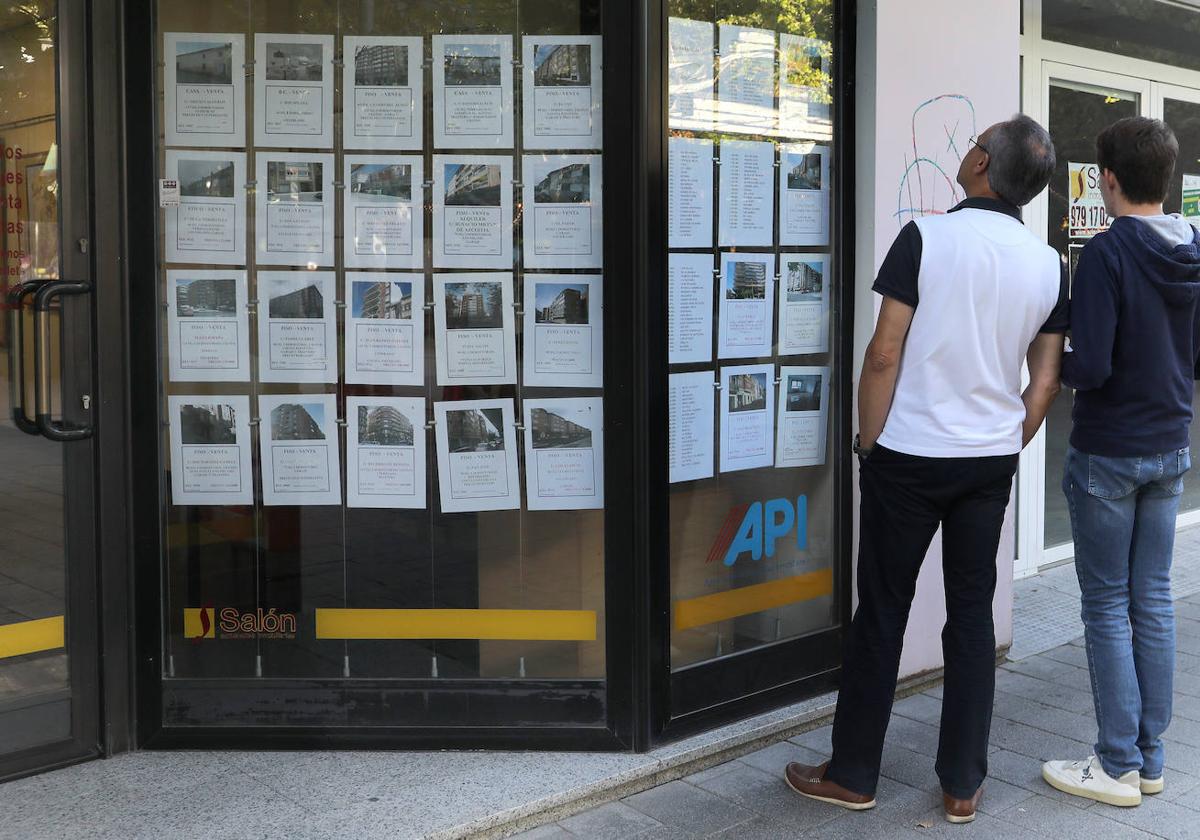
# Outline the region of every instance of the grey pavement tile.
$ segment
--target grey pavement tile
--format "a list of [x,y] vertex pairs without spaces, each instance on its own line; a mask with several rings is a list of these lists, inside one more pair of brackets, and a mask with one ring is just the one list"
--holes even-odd
[[1195,721],[1200,721],[1200,697],[1195,697],[1179,693],[1177,690],[1174,697],[1173,710],[1173,716],[1177,718],[1180,717]]
[[1200,604],[1194,602],[1189,598],[1176,600],[1175,605],[1176,615],[1200,622]]
[[978,808],[980,812],[995,816],[1015,805],[1026,800],[1035,794],[1031,791],[997,778],[988,778],[983,785],[983,794]]
[[1193,747],[1179,745],[1175,746],[1167,742],[1164,753],[1164,766],[1194,776],[1200,777],[1200,750]]
[[642,833],[637,836],[637,840],[692,840],[696,835],[672,826],[661,826]]
[[1200,837],[1200,827],[1197,823],[1195,812],[1171,802],[1144,796],[1141,806],[1130,808],[1121,808],[1106,806],[1097,807],[1094,812],[1112,820],[1144,831],[1155,836],[1175,840],[1193,839]]
[[1200,746],[1200,722],[1176,715],[1173,719],[1164,736],[1168,741],[1193,746]]
[[1088,668],[1088,663],[1086,651],[1082,648],[1067,644],[1045,652],[1041,655],[1053,660],[1073,665],[1084,670]]
[[796,829],[773,821],[765,817],[758,817],[706,836],[713,838],[718,838],[722,840],[790,840],[796,836]]
[[902,716],[932,726],[937,726],[940,720],[942,705],[940,699],[921,693],[917,693],[897,701],[893,707],[893,714]]
[[659,787],[636,794],[622,801],[663,824],[695,835],[702,836],[752,818],[754,813],[708,791],[681,781],[673,781]]
[[827,822],[838,816],[839,809],[835,806],[809,799],[792,791],[780,773],[768,773],[748,765],[741,765],[730,772],[711,779],[700,785],[703,789],[732,802],[755,814],[791,828],[794,832]]
[[940,783],[935,771],[935,759],[927,755],[915,752],[902,747],[895,746],[885,752],[880,774],[886,777],[921,791],[935,791],[940,789]]
[[929,789],[918,789],[887,777],[881,777],[876,792],[877,805],[873,812],[890,821],[904,823],[910,818],[927,810],[942,800],[940,793]]
[[832,725],[826,725],[789,739],[793,742],[809,749],[828,756],[831,748]]
[[1003,670],[1011,671],[1055,683],[1061,683],[1071,685],[1082,683],[1086,685],[1089,679],[1087,670],[1072,664],[1062,662],[1039,655],[1016,662],[1008,662],[1001,666]]
[[885,741],[886,744],[898,746],[936,758],[939,740],[939,728],[909,718],[893,716],[889,724]]
[[730,761],[718,764],[701,771],[686,776],[683,780],[689,784],[698,785],[704,781],[730,771],[735,765],[735,761]]
[[918,830],[907,828],[889,819],[877,809],[863,812],[848,812],[827,824],[804,832],[801,837],[813,840],[873,840],[877,838],[891,840],[914,840],[925,836]]
[[1183,797],[1194,800],[1200,807],[1200,799],[1196,798],[1194,791],[1200,784],[1200,776],[1195,776],[1167,767],[1164,771],[1164,790],[1159,794],[1146,798],[1160,799],[1166,801],[1173,801],[1180,800],[1183,804],[1187,804]]
[[1092,708],[1091,689],[1061,685],[1014,672],[1001,670],[996,676],[996,689],[1071,711]]
[[997,719],[992,722],[991,742],[1006,750],[1036,759],[1039,763],[1055,759],[1071,759],[1085,757],[1090,753],[1092,747],[1089,743],[1069,738],[1018,722],[1004,719]]
[[622,802],[610,802],[560,821],[560,826],[575,835],[593,840],[624,840],[647,830],[661,826],[660,822],[633,808]]
[[511,836],[511,840],[574,840],[573,836],[556,824],[548,824]]
[[994,710],[993,729],[999,720],[1015,721],[1037,729],[1085,743],[1095,742],[1097,728],[1094,719],[1090,714],[1078,714],[1054,707],[1049,707],[1034,701],[997,691]]
[[[781,775],[789,762],[796,762],[816,766],[828,760],[829,756],[790,741],[781,741],[772,745],[741,757],[739,761],[768,773]],[[729,768],[729,764],[723,766]]]
[[1138,838],[1149,838],[1153,836],[1135,828],[1107,818],[1095,809],[1088,810],[1064,808],[1061,803],[1045,796],[1037,795],[999,814],[1000,819],[1052,837],[1067,838],[1086,838],[1090,840],[1134,840]]
[[1200,672],[1200,656],[1195,655],[1182,650],[1176,650],[1175,663],[1176,671],[1181,671],[1192,674]]
[[952,824],[945,819],[943,808],[940,804],[909,821],[907,827],[917,829],[923,837],[935,837],[954,838],[960,840],[969,835],[970,838],[996,838],[996,840],[1027,840],[1044,836],[1033,831],[1003,820],[985,812],[977,812],[975,820],[968,824]]
[[1182,694],[1194,697],[1200,698],[1200,675],[1179,671],[1177,670],[1174,676],[1174,690],[1176,695]]

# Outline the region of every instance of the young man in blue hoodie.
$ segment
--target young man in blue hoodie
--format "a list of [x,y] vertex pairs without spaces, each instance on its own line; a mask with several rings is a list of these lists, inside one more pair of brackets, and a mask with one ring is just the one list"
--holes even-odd
[[1063,358],[1062,379],[1076,390],[1063,488],[1069,502],[1098,734],[1094,755],[1083,761],[1050,761],[1043,766],[1043,778],[1058,790],[1119,806],[1140,805],[1142,795],[1163,791],[1163,733],[1171,719],[1175,634],[1169,572],[1183,475],[1190,467],[1189,439],[1194,381],[1200,348],[1200,235],[1179,215],[1164,215],[1163,206],[1180,148],[1171,129],[1159,120],[1136,117],[1120,120],[1101,133],[1096,142],[1103,200],[1114,223],[1084,248],[1076,271],[1070,309],[1071,351]]

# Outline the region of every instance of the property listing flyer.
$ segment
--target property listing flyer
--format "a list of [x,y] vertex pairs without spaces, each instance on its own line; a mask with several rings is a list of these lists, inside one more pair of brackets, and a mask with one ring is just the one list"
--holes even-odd
[[524,160],[524,266],[531,268],[600,268],[603,264],[601,155],[525,155]]
[[437,385],[478,385],[516,383],[515,318],[513,303],[513,280],[511,272],[461,274],[434,274],[433,292]]
[[829,315],[829,287],[828,283],[830,260],[829,254],[789,254],[780,255],[781,264],[779,318],[779,351],[781,355],[823,353],[828,351]]
[[823,246],[828,244],[829,236],[830,191],[829,186],[829,148],[808,143],[782,146],[779,173],[779,191],[780,245]]
[[714,144],[712,140],[677,137],[669,137],[668,142],[668,236],[670,248],[711,248],[713,230]]
[[1182,204],[1181,215],[1195,226],[1200,226],[1200,174],[1190,174],[1184,173],[1182,177]]
[[720,396],[720,471],[727,472],[770,466],[774,463],[774,366],[769,364],[722,367],[720,373],[722,388]]
[[245,40],[243,34],[225,33],[188,33],[164,32],[163,56],[164,80],[164,123],[165,145],[236,148],[245,146]]
[[1068,162],[1068,231],[1070,239],[1089,239],[1102,232],[1106,231],[1113,221],[1106,210],[1100,187],[1100,170],[1098,164],[1089,162]]
[[436,268],[511,268],[513,240],[513,158],[505,156],[433,155],[433,263]]
[[779,46],[780,54],[779,82],[780,132],[783,136],[829,139],[831,135],[831,122],[830,63],[832,56],[832,46],[829,41],[781,33]]
[[803,367],[783,366],[780,370],[777,442],[775,466],[779,468],[823,465],[825,462],[830,371],[830,367]]
[[526,506],[528,510],[563,510],[600,509],[604,507],[603,399],[599,398],[572,398],[568,399],[525,399],[524,406],[526,484]]
[[423,159],[419,156],[363,155],[346,154],[344,158],[343,184],[344,262],[348,268],[422,268],[424,263]]
[[602,145],[602,36],[566,35],[523,36],[522,49],[523,87],[523,144],[525,149],[600,149]]
[[714,282],[713,261],[711,254],[670,253],[668,266],[669,364],[708,362],[712,360],[712,318]]
[[481,148],[510,149],[513,145],[513,48],[511,35],[432,35],[434,148],[445,149]]
[[719,279],[718,358],[745,358],[769,356],[772,352],[772,343],[775,266],[774,254],[732,253],[722,252]]
[[423,46],[421,37],[375,36],[344,36],[343,41],[343,147],[349,149],[418,150],[422,148],[423,130]]
[[259,377],[262,382],[281,383],[337,383],[338,377],[337,332],[335,310],[335,276],[333,271],[259,271],[257,275],[257,306]]
[[167,307],[169,379],[176,382],[208,381],[217,382],[247,382],[250,378],[247,276],[244,270],[173,270],[167,270],[166,303]]
[[718,210],[719,242],[720,246],[753,247],[770,247],[773,242],[773,220],[775,156],[774,145],[769,142],[747,141],[724,141],[720,147],[720,198]]
[[407,509],[422,509],[426,507],[426,425],[424,398],[346,396],[346,467],[347,478],[346,497],[347,507]]
[[718,131],[745,134],[772,134],[776,128],[775,91],[775,33],[769,30],[733,25],[720,25],[719,30],[719,65],[717,95],[718,105]]
[[306,267],[329,266],[334,265],[334,192],[332,187],[334,160],[333,154],[268,152],[258,152],[257,157],[256,216],[257,263],[264,265],[282,265]]
[[445,513],[520,509],[520,488],[517,451],[519,445],[515,423],[514,403],[511,398],[434,403],[436,448],[441,507]]
[[714,84],[715,79],[714,56],[714,23],[671,16],[668,29],[668,110],[669,128],[676,129],[710,131],[714,129],[715,115]]
[[669,426],[669,482],[673,483],[713,477],[715,420],[714,413],[714,371],[709,371],[669,374]]
[[172,503],[176,505],[253,505],[252,455],[251,448],[249,398],[244,395],[212,395],[190,396],[170,395],[168,401],[170,430]]
[[165,207],[165,255],[168,262],[216,265],[244,265],[246,261],[246,156],[244,152],[218,151],[167,150],[165,154],[165,177],[178,181],[179,205]]
[[424,275],[411,273],[345,272],[344,300],[347,304],[345,315],[345,381],[349,384],[409,385],[421,386],[424,382]]
[[336,394],[289,394],[285,395],[262,395],[258,396],[260,449],[264,506],[341,504],[340,455]]
[[254,114],[255,146],[309,149],[328,149],[333,147],[334,35],[321,35],[259,33],[255,35]]
[[524,278],[524,354],[524,384],[532,386],[598,388],[603,387],[603,313],[602,278],[597,275],[526,274]]

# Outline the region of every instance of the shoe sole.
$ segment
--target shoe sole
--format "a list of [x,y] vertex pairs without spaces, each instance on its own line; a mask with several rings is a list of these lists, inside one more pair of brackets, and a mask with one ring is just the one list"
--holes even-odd
[[790,789],[800,795],[810,799],[841,807],[848,810],[855,811],[863,811],[873,809],[876,805],[875,799],[862,803],[854,803],[830,797],[824,797],[805,792],[795,787],[791,782],[789,778],[785,775],[785,781]]
[[947,822],[954,824],[966,824],[974,821],[976,817],[975,812],[968,815],[953,815],[945,811],[944,815]]
[[1068,794],[1097,801],[1118,807],[1135,807],[1141,804],[1141,795],[1140,790],[1128,795],[1122,795],[1074,786],[1067,782],[1059,779],[1043,768],[1042,777],[1047,783],[1056,789]]
[[1163,777],[1152,780],[1140,779],[1140,790],[1143,795],[1155,795],[1163,792],[1165,785]]

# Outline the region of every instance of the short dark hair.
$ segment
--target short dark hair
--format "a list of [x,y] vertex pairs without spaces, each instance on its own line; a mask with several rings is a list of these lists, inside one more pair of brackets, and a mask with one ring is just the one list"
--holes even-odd
[[1027,204],[1046,187],[1055,169],[1056,157],[1053,144],[1046,129],[1030,117],[1018,114],[1008,121],[993,126],[989,132],[986,150],[989,156],[987,175],[991,190],[1007,201],[1019,207]]
[[1173,130],[1161,120],[1138,116],[1121,119],[1104,129],[1098,136],[1096,142],[1098,167],[1114,173],[1126,198],[1133,203],[1149,204],[1162,202],[1167,196],[1179,151],[1179,145]]

